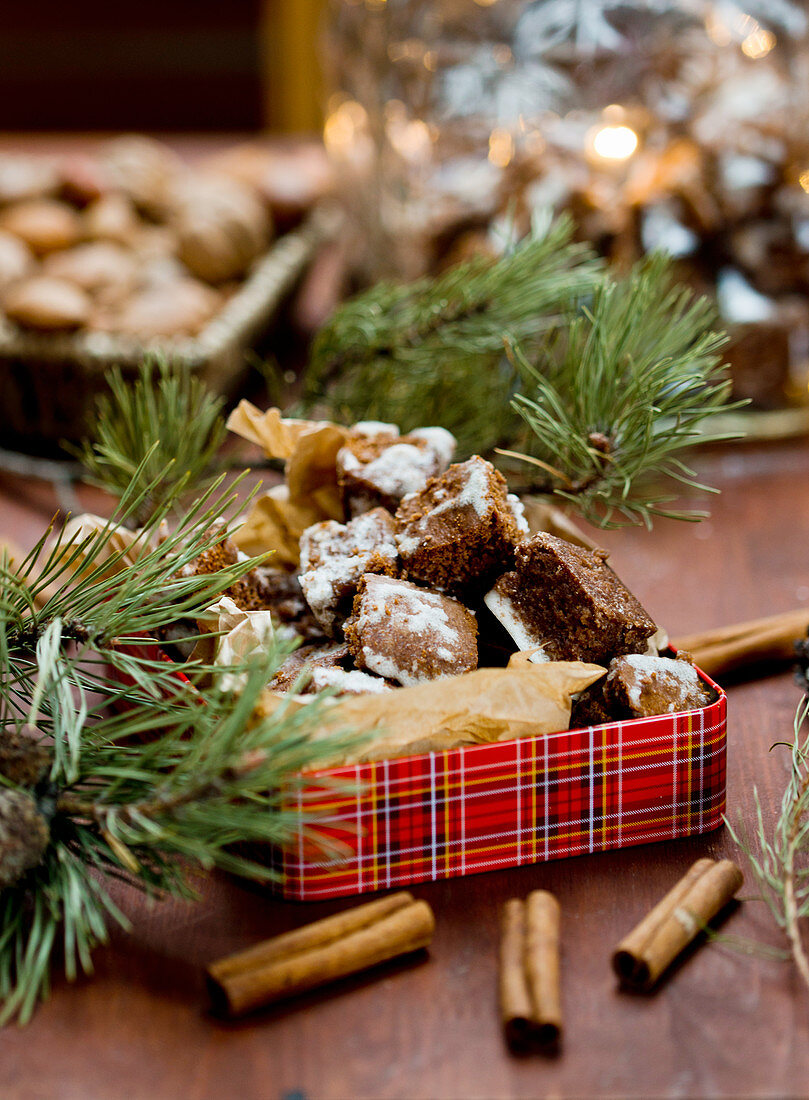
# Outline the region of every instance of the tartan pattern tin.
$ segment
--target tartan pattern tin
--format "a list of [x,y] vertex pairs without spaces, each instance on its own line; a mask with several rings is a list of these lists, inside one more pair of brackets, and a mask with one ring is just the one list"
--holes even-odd
[[296,796],[298,808],[318,821],[299,832],[296,847],[273,851],[273,865],[284,875],[275,888],[285,898],[304,901],[340,897],[698,834],[719,827],[725,807],[726,769],[726,696],[705,676],[719,697],[703,709],[542,735],[312,773],[310,785]]

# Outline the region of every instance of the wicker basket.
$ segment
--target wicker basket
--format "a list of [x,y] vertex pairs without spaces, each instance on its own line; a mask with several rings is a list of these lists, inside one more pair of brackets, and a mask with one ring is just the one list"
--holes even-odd
[[241,287],[196,337],[144,340],[99,332],[55,335],[24,332],[0,316],[0,443],[4,448],[42,454],[58,452],[60,440],[80,440],[93,413],[97,396],[106,389],[106,372],[112,365],[133,373],[146,356],[157,353],[184,364],[201,375],[215,392],[231,394],[246,369],[245,350],[260,336],[318,248],[336,232],[339,219],[332,209],[316,209],[301,227],[279,239],[265,257],[260,260]]

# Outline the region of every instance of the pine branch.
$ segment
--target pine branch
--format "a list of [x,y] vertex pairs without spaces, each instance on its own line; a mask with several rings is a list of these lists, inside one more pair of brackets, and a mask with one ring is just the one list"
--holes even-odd
[[218,450],[226,434],[221,412],[224,402],[210,393],[206,386],[187,369],[157,357],[142,364],[135,382],[126,382],[120,370],[113,369],[108,376],[111,393],[98,399],[96,415],[97,438],[75,451],[88,472],[88,480],[117,496],[149,486],[149,492],[143,494],[132,518],[135,526],[142,525],[169,500],[177,500],[180,486],[186,492],[203,490],[210,485],[210,473]]
[[181,571],[202,553],[218,544],[230,529],[218,525],[219,519],[245,504],[238,491],[241,478],[223,490],[224,474],[187,508],[175,529],[170,532],[164,523],[186,491],[187,477],[177,481],[140,531],[135,544],[120,541],[120,528],[130,525],[147,500],[154,501],[157,487],[164,483],[166,470],[160,470],[154,479],[146,480],[143,472],[151,460],[151,451],[136,470],[132,486],[125,491],[118,507],[105,526],[70,544],[65,543],[65,531],[49,528],[22,562],[12,567],[0,560],[0,605],[12,625],[12,645],[19,649],[32,648],[55,617],[62,621],[62,636],[103,649],[114,639],[151,633],[183,616],[193,617],[263,559],[250,559],[213,574],[184,576]]
[[575,299],[593,290],[601,266],[586,247],[572,242],[572,224],[563,218],[544,233],[539,228],[496,263],[479,257],[440,276],[401,286],[383,283],[341,306],[316,337],[306,379],[305,403],[347,422],[363,419],[390,420],[406,430],[427,424],[440,424],[458,436],[461,452],[484,451],[509,438],[516,422],[509,404],[518,374],[503,352],[506,338],[534,350],[541,336],[558,324],[562,313]]
[[519,347],[512,351],[522,377],[522,389],[511,402],[530,430],[527,457],[545,472],[533,490],[555,495],[573,503],[589,521],[604,527],[641,522],[650,527],[653,516],[699,519],[703,513],[666,509],[684,487],[712,492],[682,460],[682,453],[695,446],[737,437],[710,433],[710,417],[743,404],[727,405],[731,383],[721,363],[720,351],[727,337],[710,329],[714,311],[706,299],[693,299],[689,291],[672,285],[668,260],[657,255],[639,264],[627,279],[617,282],[605,277],[590,303],[573,313],[545,347],[539,366],[532,365]]
[[747,856],[764,898],[776,922],[786,935],[793,961],[804,984],[809,990],[809,960],[803,940],[804,927],[809,914],[809,735],[801,736],[802,727],[809,714],[809,701],[805,700],[797,710],[794,725],[794,739],[791,745],[791,768],[790,777],[783,795],[779,815],[771,833],[765,827],[757,789],[753,788],[757,812],[757,826],[755,843],[751,843],[725,821],[733,838]]
[[[233,850],[233,844],[283,843],[307,821],[286,806],[302,782],[300,774],[324,753],[323,731],[331,717],[319,701],[295,711],[280,710],[256,722],[251,717],[258,697],[291,647],[279,643],[258,665],[219,667],[187,662],[172,667],[156,697],[150,674],[166,663],[133,653],[127,659],[139,665],[141,674],[126,689],[127,712],[94,711],[84,702],[89,688],[104,690],[107,702],[120,687],[100,673],[87,674],[88,647],[62,648],[59,621],[53,620],[37,645],[30,713],[7,707],[0,733],[0,1000],[0,1024],[15,1015],[24,1023],[47,990],[53,953],[62,945],[67,977],[91,970],[91,950],[106,939],[106,918],[126,922],[110,899],[103,877],[120,878],[152,894],[191,896],[189,873],[195,867],[216,867],[261,880],[273,877],[269,868]],[[52,765],[32,789],[13,783],[4,768],[3,742],[30,738],[34,723],[39,736],[30,742],[33,751],[49,745]],[[3,831],[3,806],[24,794],[46,835],[44,854],[38,849],[30,862],[30,826],[23,835]],[[336,729],[326,743],[330,752],[350,744],[353,739]],[[239,693],[224,690],[224,681],[234,675],[246,676]],[[10,653],[8,625],[0,616],[0,648]],[[6,670],[0,670],[0,699],[8,700]],[[20,844],[31,870],[20,878]],[[10,883],[4,875],[10,867],[17,869]]]
[[[196,868],[216,867],[263,880],[274,872],[233,848],[234,844],[284,843],[307,822],[287,805],[302,781],[300,773],[356,739],[330,727],[330,713],[319,701],[295,711],[282,708],[259,721],[252,718],[257,698],[291,648],[280,641],[255,665],[212,666],[192,659],[167,663],[153,647],[160,630],[183,618],[198,619],[211,602],[264,559],[251,559],[201,577],[184,568],[228,534],[220,521],[235,505],[237,492],[222,489],[221,478],[184,511],[174,532],[164,522],[186,492],[187,476],[174,481],[142,530],[122,541],[120,524],[137,516],[145,500],[155,501],[165,470],[145,476],[153,452],[145,454],[113,517],[98,529],[71,541],[64,530],[47,532],[19,566],[0,555],[0,1001],[0,1024],[15,1016],[24,1023],[47,991],[54,954],[61,947],[68,978],[90,970],[92,949],[106,939],[106,921],[126,922],[108,894],[107,880],[119,878],[148,893],[192,896],[189,874]],[[237,677],[240,691],[227,690]]]

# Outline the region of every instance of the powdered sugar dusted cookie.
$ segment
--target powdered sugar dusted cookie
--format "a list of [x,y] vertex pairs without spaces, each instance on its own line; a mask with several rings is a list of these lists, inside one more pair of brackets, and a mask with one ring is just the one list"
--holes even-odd
[[540,660],[581,660],[605,665],[616,655],[644,652],[656,626],[644,609],[607,564],[605,551],[584,549],[543,532],[521,542],[515,553],[515,569],[501,576],[485,598],[486,605],[508,632],[519,650],[541,648]]
[[399,530],[397,541],[405,575],[439,590],[468,595],[485,590],[494,575],[510,567],[515,547],[528,530],[519,500],[507,492],[506,480],[491,464],[479,456],[474,456],[465,462],[451,466],[442,476],[430,480],[423,490],[404,498],[396,514]]
[[712,701],[712,692],[699,678],[696,668],[687,658],[681,657],[676,659],[638,654],[631,654],[616,658],[610,664],[603,695],[610,706],[620,713],[628,714],[632,717],[640,717],[691,710],[705,706]]
[[347,513],[355,517],[379,505],[395,511],[403,496],[423,488],[429,478],[443,471],[450,462],[455,449],[455,438],[444,429],[437,427],[419,429],[405,436],[400,436],[395,426],[376,422],[360,422],[354,427],[336,459],[337,476]]
[[350,613],[353,598],[361,577],[366,573],[384,573],[393,576],[397,571],[398,552],[395,543],[393,518],[384,508],[377,508],[344,524],[329,520],[314,525],[303,532],[300,542],[300,585],[307,602],[317,620],[329,636],[339,636],[344,618]]
[[391,691],[392,687],[387,681],[378,676],[354,669],[315,667],[312,672],[311,687],[313,691],[318,692],[327,689],[332,689],[336,696],[378,694]]
[[473,615],[458,601],[407,582],[380,575],[365,575],[355,597],[353,614],[345,625],[346,640],[358,666],[406,686],[473,670],[477,667],[477,625]]
[[[268,686],[274,691],[287,692],[296,684],[304,671],[309,671],[313,679],[316,672],[332,671],[337,670],[344,671],[344,665],[350,662],[348,647],[344,644],[334,645],[309,645],[303,646],[291,653],[279,668]],[[312,690],[312,678],[302,686],[304,691]]]

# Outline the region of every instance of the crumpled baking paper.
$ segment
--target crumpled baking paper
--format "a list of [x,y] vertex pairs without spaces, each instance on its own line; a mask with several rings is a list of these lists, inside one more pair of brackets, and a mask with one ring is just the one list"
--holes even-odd
[[242,400],[230,416],[226,424],[230,430],[262,448],[267,457],[286,461],[285,484],[274,488],[256,498],[241,527],[233,536],[233,541],[245,554],[256,555],[272,549],[275,553],[274,564],[295,568],[299,562],[299,540],[302,532],[314,523],[329,519],[340,520],[344,518],[336,472],[336,456],[348,436],[347,429],[326,421],[312,421],[283,418],[277,408],[261,412],[249,402]]
[[[333,759],[318,762],[317,769],[380,760],[479,743],[489,743],[561,731],[569,727],[572,698],[607,672],[602,666],[577,662],[530,663],[527,652],[513,655],[508,668],[484,668],[383,694],[336,698],[329,709],[327,725],[315,734],[315,740],[326,739],[338,732],[365,734],[354,750]],[[256,711],[257,718],[273,713],[279,706],[296,707],[310,705],[306,700],[267,690],[261,698]]]
[[[336,456],[348,436],[348,430],[330,422],[284,418],[276,407],[263,412],[243,399],[228,418],[227,425],[231,431],[262,448],[267,457],[286,461],[285,484],[277,486],[256,498],[242,525],[232,538],[238,548],[249,555],[256,556],[270,550],[275,552],[274,564],[295,568],[299,563],[299,541],[301,533],[312,524],[329,519],[342,521],[344,517],[336,474]],[[555,504],[536,498],[525,500],[525,517],[532,534],[546,531],[589,549],[595,545]]]
[[[271,612],[267,610],[244,611],[229,597],[222,597],[206,610],[204,617],[198,620],[199,630],[221,635],[200,638],[191,656],[205,663],[221,666],[248,665],[252,659],[264,658],[274,641],[274,629]],[[222,679],[221,687],[227,691],[237,691],[245,684],[247,677],[246,673],[226,674]]]

